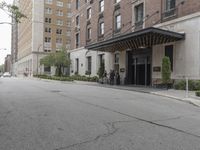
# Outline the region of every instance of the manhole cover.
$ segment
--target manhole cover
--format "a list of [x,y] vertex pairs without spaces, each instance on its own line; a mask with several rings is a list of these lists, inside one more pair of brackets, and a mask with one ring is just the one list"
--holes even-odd
[[56,90],[51,90],[50,92],[54,93],[58,93],[62,91]]

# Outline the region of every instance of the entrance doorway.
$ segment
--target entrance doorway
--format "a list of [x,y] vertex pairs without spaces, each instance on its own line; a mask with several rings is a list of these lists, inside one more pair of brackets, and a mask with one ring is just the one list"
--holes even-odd
[[127,71],[128,84],[141,85],[147,85],[147,86],[151,84],[151,50],[149,49],[142,49],[133,51],[127,53],[128,62]]

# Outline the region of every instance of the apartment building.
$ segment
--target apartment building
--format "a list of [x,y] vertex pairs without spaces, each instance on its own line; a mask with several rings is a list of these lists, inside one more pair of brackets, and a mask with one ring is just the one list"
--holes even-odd
[[[11,36],[11,74],[14,75],[17,73],[17,62],[18,46],[18,25],[15,19],[13,17],[12,20],[12,27],[11,31],[12,29]],[[18,1],[16,0],[14,0],[13,5],[19,6],[18,5]]]
[[18,5],[22,13],[26,15],[27,18],[24,18],[18,25],[18,49],[17,74],[22,75],[25,73],[31,76],[37,74],[49,73],[50,74],[54,72],[52,68],[46,67],[40,64],[40,59],[47,55],[49,53],[58,51],[63,48],[70,49],[70,42],[71,12],[71,4],[70,0],[19,0]]
[[10,54],[5,57],[4,68],[4,72],[9,72],[10,74],[11,70],[11,55]]
[[200,79],[200,1],[194,0],[77,0],[72,2],[72,40],[71,47],[72,49],[70,54],[72,61],[71,70],[71,74],[77,73],[83,75],[89,70],[93,76],[97,73],[99,67],[102,62],[105,64],[106,71],[114,70],[120,74],[121,84],[152,85],[157,83],[161,78],[161,73],[162,57],[167,56],[170,58],[172,71],[172,79],[181,79],[186,77],[186,76],[192,79]]

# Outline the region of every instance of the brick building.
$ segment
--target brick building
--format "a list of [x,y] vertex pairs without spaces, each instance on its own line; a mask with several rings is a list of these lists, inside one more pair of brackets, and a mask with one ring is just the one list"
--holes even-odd
[[49,53],[58,51],[62,48],[70,49],[70,39],[71,17],[71,12],[70,8],[71,0],[18,0],[18,5],[21,12],[26,15],[27,18],[22,19],[18,26],[18,37],[17,41],[18,45],[17,44],[18,49],[17,54],[17,74],[22,75],[25,73],[31,76],[37,74],[47,73],[50,74],[56,71],[52,68],[46,67],[40,64],[40,59],[47,55]]
[[[17,60],[18,50],[18,25],[15,19],[13,17],[12,19],[12,26],[11,41],[11,73],[12,75],[16,75],[17,73],[17,62],[18,58]],[[18,6],[18,0],[14,0],[13,2],[13,6],[14,5]]]
[[161,69],[162,57],[167,56],[170,58],[172,71],[172,79],[180,79],[186,76],[193,79],[200,79],[200,1],[194,0],[77,0],[72,2],[72,32],[71,53],[70,53],[72,61],[71,70],[71,74],[77,73],[83,75],[89,70],[93,76],[96,74],[101,63],[104,62],[106,71],[108,72],[112,69],[120,73],[121,83],[143,85],[153,85],[161,79]]

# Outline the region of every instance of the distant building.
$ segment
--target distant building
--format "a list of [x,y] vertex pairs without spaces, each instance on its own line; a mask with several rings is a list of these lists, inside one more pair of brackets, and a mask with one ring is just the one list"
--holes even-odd
[[200,20],[200,2],[196,0],[85,0],[72,1],[72,17],[71,48],[70,55],[72,60],[71,69],[71,74],[77,74],[84,75],[88,70],[92,76],[96,76],[101,63],[105,63],[105,68],[108,73],[112,70],[120,73],[121,84],[151,85],[159,83],[161,79],[161,73],[162,57],[167,56],[170,58],[172,71],[172,79],[181,79],[185,76],[188,76],[193,79],[200,79],[200,28],[199,24]]
[[5,58],[4,67],[4,72],[9,72],[10,74],[11,70],[11,55],[7,55]]
[[[12,26],[11,41],[11,73],[12,75],[16,75],[17,73],[17,62],[18,58],[17,60],[18,50],[18,25],[15,19],[13,17],[12,19]],[[18,1],[20,0],[15,0],[13,1],[13,5],[19,6],[18,5]]]
[[[47,54],[52,52],[59,51],[63,47],[69,50],[70,46],[70,31],[71,23],[70,0],[19,0],[18,3],[19,8],[23,14],[25,14],[27,18],[22,19],[18,25],[17,54],[17,74],[22,75],[25,73],[31,76],[35,74],[46,73],[44,72],[51,73],[51,68],[43,66],[40,66],[40,59],[47,55]],[[14,54],[14,47],[13,49],[13,56]],[[13,46],[14,45],[14,39],[13,41]],[[15,31],[13,30],[14,35]]]

